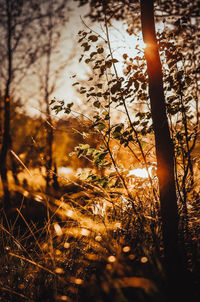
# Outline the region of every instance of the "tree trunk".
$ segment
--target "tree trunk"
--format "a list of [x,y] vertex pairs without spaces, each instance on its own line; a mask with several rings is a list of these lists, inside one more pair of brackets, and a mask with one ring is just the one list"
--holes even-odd
[[[50,183],[52,178],[50,172],[52,168],[52,164],[53,160],[52,157],[53,137],[53,132],[51,116],[49,103],[50,89],[49,79],[50,75],[51,54],[52,42],[52,33],[51,28],[50,28],[48,44],[46,68],[45,83],[45,88],[44,86],[45,92],[45,99],[46,107],[47,121],[46,125],[47,135],[47,151],[46,170],[46,190],[48,191],[50,187]],[[51,15],[50,17],[49,24],[50,27],[51,25]]]
[[178,249],[178,216],[177,201],[174,171],[174,153],[172,141],[170,135],[169,127],[166,112],[162,73],[162,69],[155,32],[154,11],[154,5],[153,0],[141,0],[141,17],[143,40],[146,45],[145,52],[145,56],[147,64],[147,69],[149,85],[149,92],[155,140],[157,163],[157,174],[159,183],[160,203],[161,208],[162,228],[164,249],[165,261],[168,276],[174,276],[180,268],[180,259]]
[[7,154],[10,147],[11,142],[10,129],[10,87],[12,76],[12,62],[11,29],[11,14],[10,1],[6,1],[7,24],[7,41],[8,63],[7,80],[4,98],[4,114],[3,131],[2,144],[0,156],[0,171],[3,188],[4,194],[4,207],[9,207],[10,205],[10,197],[8,185],[7,170]]

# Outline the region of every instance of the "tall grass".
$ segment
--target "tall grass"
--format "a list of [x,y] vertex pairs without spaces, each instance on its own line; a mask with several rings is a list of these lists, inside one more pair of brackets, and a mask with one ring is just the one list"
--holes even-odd
[[[7,214],[2,211],[0,228],[1,250],[1,279],[0,288],[2,301],[118,301],[165,301],[165,294],[166,282],[162,264],[161,226],[157,201],[148,181],[135,178],[135,189],[132,188],[133,196],[132,201],[123,189],[112,189],[106,190],[97,185],[78,180],[65,186],[65,193],[58,199],[43,193],[32,194],[21,197],[21,204],[13,214]],[[197,270],[196,257],[193,252],[189,260],[191,269]],[[194,214],[194,202],[191,206]],[[133,180],[128,184],[133,187]],[[193,240],[193,248],[195,245],[195,240]],[[31,210],[34,215],[30,216]]]

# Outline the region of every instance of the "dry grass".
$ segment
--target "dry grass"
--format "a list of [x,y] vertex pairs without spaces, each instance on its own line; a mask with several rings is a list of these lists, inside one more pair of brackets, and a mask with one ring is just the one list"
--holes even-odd
[[[0,227],[1,253],[1,277],[0,288],[2,301],[78,301],[112,301],[116,302],[127,301],[165,301],[165,277],[162,265],[161,227],[155,192],[146,180],[135,179],[129,183],[133,193],[132,201],[123,189],[106,190],[77,180],[76,185],[68,183],[65,187],[65,194],[61,194],[60,200],[39,191],[35,192],[26,190],[21,188],[21,198],[18,202],[17,210],[11,217],[2,212],[2,217]],[[190,261],[194,270],[197,270],[197,261],[191,257]],[[192,203],[193,211],[196,205]]]

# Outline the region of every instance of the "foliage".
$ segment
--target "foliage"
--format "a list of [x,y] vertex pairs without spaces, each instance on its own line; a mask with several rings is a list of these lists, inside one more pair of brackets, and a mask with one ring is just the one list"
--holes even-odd
[[[77,114],[71,101],[67,104],[62,100],[53,99],[50,104],[52,109],[57,115],[64,113],[64,119],[53,118],[54,136],[53,151],[58,167],[71,167],[75,170],[82,168],[79,176],[74,176],[70,179],[62,178],[63,185],[57,192],[45,193],[42,187],[36,192],[33,187],[20,185],[15,187],[18,193],[12,201],[12,208],[6,212],[2,210],[0,224],[1,280],[0,291],[5,302],[13,300],[26,301],[117,301],[169,301],[168,284],[163,268],[163,252],[155,151],[150,105],[147,88],[147,75],[143,48],[137,46],[138,53],[136,57],[132,57],[125,52],[119,57],[115,58],[109,36],[108,24],[113,13],[117,19],[124,19],[129,3],[131,15],[138,6],[139,1],[116,1],[115,6],[112,1],[102,1],[108,4],[105,27],[106,38],[90,29],[79,31],[79,41],[83,52],[80,58],[91,70],[87,81],[80,80],[78,75],[74,77],[74,86],[82,101],[87,104],[88,112]],[[163,70],[167,111],[175,152],[176,181],[180,219],[180,233],[180,246],[183,252],[185,266],[189,269],[188,300],[194,301],[198,300],[198,282],[191,282],[198,277],[198,253],[199,215],[198,142],[199,127],[198,88],[199,78],[197,64],[198,51],[191,40],[192,34],[197,30],[183,17],[165,27],[165,30],[157,35]],[[24,164],[29,169],[44,166],[46,153],[45,139],[46,123],[49,119],[31,118],[17,107],[17,101],[12,102],[11,127],[14,151],[22,162],[16,159],[20,170]],[[180,13],[180,5],[160,0],[156,7],[159,16],[159,7],[166,12]],[[181,301],[184,297],[184,280],[176,280],[177,296]],[[102,3],[90,1],[94,6],[93,16],[101,18]],[[134,174],[137,170],[145,172],[145,176]],[[119,67],[123,65],[123,75],[119,76]],[[184,12],[190,12],[188,6],[183,5]],[[129,34],[133,30],[129,26]],[[87,1],[79,1],[83,4]]]

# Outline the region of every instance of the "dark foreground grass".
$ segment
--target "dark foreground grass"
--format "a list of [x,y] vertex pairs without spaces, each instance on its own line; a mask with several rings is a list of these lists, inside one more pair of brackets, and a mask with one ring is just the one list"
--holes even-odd
[[[120,302],[131,301],[146,302],[173,301],[173,296],[168,297],[168,286],[163,267],[163,254],[159,213],[158,207],[151,202],[149,194],[136,195],[134,206],[124,193],[120,191],[108,192],[83,184],[77,186],[70,185],[64,189],[60,199],[41,193],[18,195],[17,205],[7,212],[1,210],[0,239],[0,276],[0,301],[4,302],[17,301],[51,302],[58,301],[87,301],[102,302],[107,301]],[[188,283],[184,282],[182,290],[180,284],[177,279],[177,291],[174,295],[174,300],[182,300],[185,287],[190,301],[198,301],[199,276],[198,253],[198,214],[193,202],[189,227],[184,235],[185,240],[186,260],[188,271]]]

